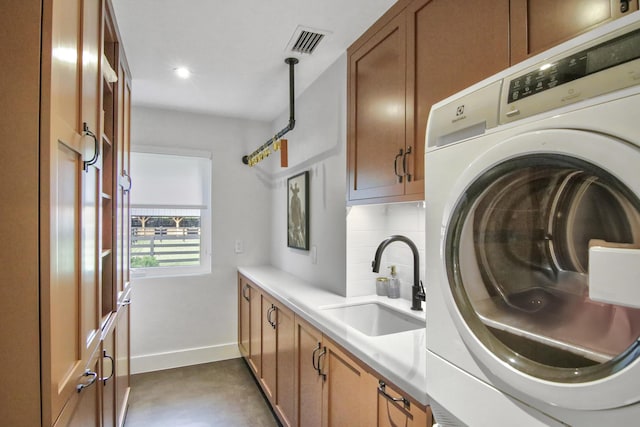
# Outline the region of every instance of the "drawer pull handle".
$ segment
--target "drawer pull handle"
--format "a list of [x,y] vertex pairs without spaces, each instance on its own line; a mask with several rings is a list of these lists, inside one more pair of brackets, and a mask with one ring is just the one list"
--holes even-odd
[[410,404],[409,400],[404,397],[399,397],[397,398],[393,397],[386,392],[386,385],[383,380],[379,380],[378,391],[389,400],[393,401],[394,402],[402,402],[404,405],[405,409],[410,409]]

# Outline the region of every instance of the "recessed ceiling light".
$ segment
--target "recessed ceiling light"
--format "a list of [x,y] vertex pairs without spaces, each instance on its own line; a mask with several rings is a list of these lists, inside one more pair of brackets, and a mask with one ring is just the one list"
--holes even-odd
[[185,67],[177,67],[179,68],[175,68],[174,71],[179,78],[185,79],[189,78],[191,74],[190,70]]

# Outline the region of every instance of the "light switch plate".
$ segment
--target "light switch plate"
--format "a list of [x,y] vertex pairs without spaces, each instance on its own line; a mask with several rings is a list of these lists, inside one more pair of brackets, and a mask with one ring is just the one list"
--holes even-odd
[[236,254],[240,254],[243,253],[244,249],[243,241],[239,239],[238,238],[235,242],[235,252]]

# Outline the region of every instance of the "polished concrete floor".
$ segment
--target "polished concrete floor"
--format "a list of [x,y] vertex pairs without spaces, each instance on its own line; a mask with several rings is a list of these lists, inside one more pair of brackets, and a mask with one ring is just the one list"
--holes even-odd
[[278,426],[276,419],[243,360],[238,358],[219,362],[134,375],[131,379],[131,395],[125,427],[165,426],[170,427],[207,427]]

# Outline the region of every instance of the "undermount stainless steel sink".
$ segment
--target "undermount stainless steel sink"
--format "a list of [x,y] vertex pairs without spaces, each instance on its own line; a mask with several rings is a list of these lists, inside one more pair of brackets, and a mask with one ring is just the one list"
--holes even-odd
[[391,334],[425,328],[425,321],[376,302],[370,302],[333,307],[329,307],[322,309],[323,312],[337,320],[341,321],[345,324],[352,327],[369,336],[378,336]]

